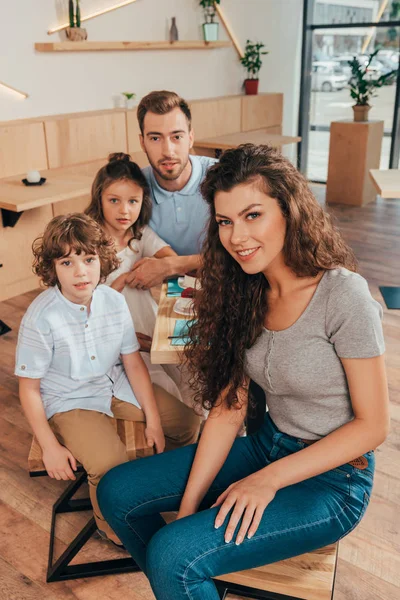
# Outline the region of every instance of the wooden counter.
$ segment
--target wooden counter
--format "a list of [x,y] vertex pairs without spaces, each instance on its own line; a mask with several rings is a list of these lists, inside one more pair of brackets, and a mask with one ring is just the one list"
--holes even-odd
[[288,144],[297,143],[301,141],[301,137],[295,136],[287,136],[276,133],[272,133],[265,129],[258,129],[260,130],[238,132],[220,136],[213,137],[209,137],[195,141],[194,145],[195,149],[199,148],[224,150],[237,147],[242,144],[248,143],[257,144],[266,144],[277,147],[281,147]]

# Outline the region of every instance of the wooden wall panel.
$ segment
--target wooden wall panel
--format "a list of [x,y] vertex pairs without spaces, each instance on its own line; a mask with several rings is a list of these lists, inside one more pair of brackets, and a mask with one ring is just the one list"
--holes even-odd
[[190,103],[190,107],[192,114],[192,122],[195,138],[199,139],[223,135],[238,132],[240,131],[241,123],[241,95],[234,97],[226,97],[194,101]]
[[39,284],[39,280],[32,272],[32,262],[33,258],[31,246],[35,238],[42,234],[47,224],[51,219],[53,215],[51,205],[34,209],[24,212],[13,229],[9,227],[4,228],[0,222],[0,262],[3,266],[0,269],[0,301],[36,288]]
[[79,163],[105,158],[112,152],[127,152],[126,122],[125,111],[120,112],[110,112],[93,115],[88,114],[80,116],[71,115],[63,119],[45,120],[45,130],[48,152],[49,168],[63,167]]
[[137,112],[136,107],[135,109],[127,110],[126,113],[126,122],[127,132],[128,146],[128,150],[130,154],[138,152],[142,152],[139,139],[140,130],[139,125],[137,119]]
[[242,96],[242,108],[241,131],[247,131],[281,125],[283,117],[283,94],[279,93],[271,93],[269,94],[262,94],[251,96]]
[[9,177],[15,175],[24,174],[31,169],[47,169],[47,163],[46,148],[43,122],[27,123],[21,120],[20,124],[12,125],[4,124],[0,126],[0,178]]
[[85,197],[72,199],[59,202],[52,205],[53,211],[54,216],[63,215],[70,213],[77,212],[83,212],[90,203],[90,195],[86,195]]

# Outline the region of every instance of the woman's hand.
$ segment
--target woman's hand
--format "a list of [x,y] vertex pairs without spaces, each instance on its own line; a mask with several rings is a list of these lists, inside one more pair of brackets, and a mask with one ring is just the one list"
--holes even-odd
[[225,542],[230,542],[232,538],[237,525],[242,518],[242,522],[235,541],[236,545],[241,544],[246,536],[250,538],[254,535],[259,525],[265,509],[275,496],[277,489],[272,483],[268,481],[268,476],[266,468],[261,470],[229,486],[218,498],[212,507],[221,506],[215,521],[215,527],[218,528],[223,524],[228,513],[233,508],[229,522],[225,532]]
[[152,338],[149,336],[145,334],[138,332],[136,334],[138,341],[140,345],[140,351],[150,353],[151,349],[152,342]]
[[165,447],[165,439],[161,424],[151,425],[153,424],[146,424],[145,435],[147,441],[148,447],[155,447],[157,454],[163,452]]
[[76,478],[73,472],[77,469],[76,461],[73,455],[68,449],[57,442],[57,443],[46,449],[43,449],[42,459],[49,477],[59,480],[75,480]]

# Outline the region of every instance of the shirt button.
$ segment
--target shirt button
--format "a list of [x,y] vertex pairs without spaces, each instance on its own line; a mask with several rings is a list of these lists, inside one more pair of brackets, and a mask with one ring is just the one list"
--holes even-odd
[[88,324],[85,324],[85,328],[89,327],[88,326]]
[[95,360],[95,356],[91,356],[91,360]]
[[177,210],[180,211],[181,211],[181,207],[178,207]]
[[81,306],[80,311],[84,311],[85,309],[86,308],[82,307]]
[[21,367],[21,370],[25,370],[26,369],[26,365],[21,365],[20,369]]

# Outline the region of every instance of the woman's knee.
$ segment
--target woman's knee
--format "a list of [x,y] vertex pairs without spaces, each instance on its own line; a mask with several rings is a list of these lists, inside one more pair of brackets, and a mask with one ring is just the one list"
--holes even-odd
[[125,463],[115,467],[110,470],[101,478],[97,487],[97,500],[101,511],[107,521],[112,515],[116,516],[125,513],[125,505],[130,497],[130,490],[127,489],[135,478],[135,463]]
[[186,549],[188,548],[189,540],[185,540],[179,533],[173,523],[159,530],[152,538],[148,546],[146,556],[146,565],[147,575],[154,589],[170,579],[173,574],[178,579],[182,579],[186,568]]

